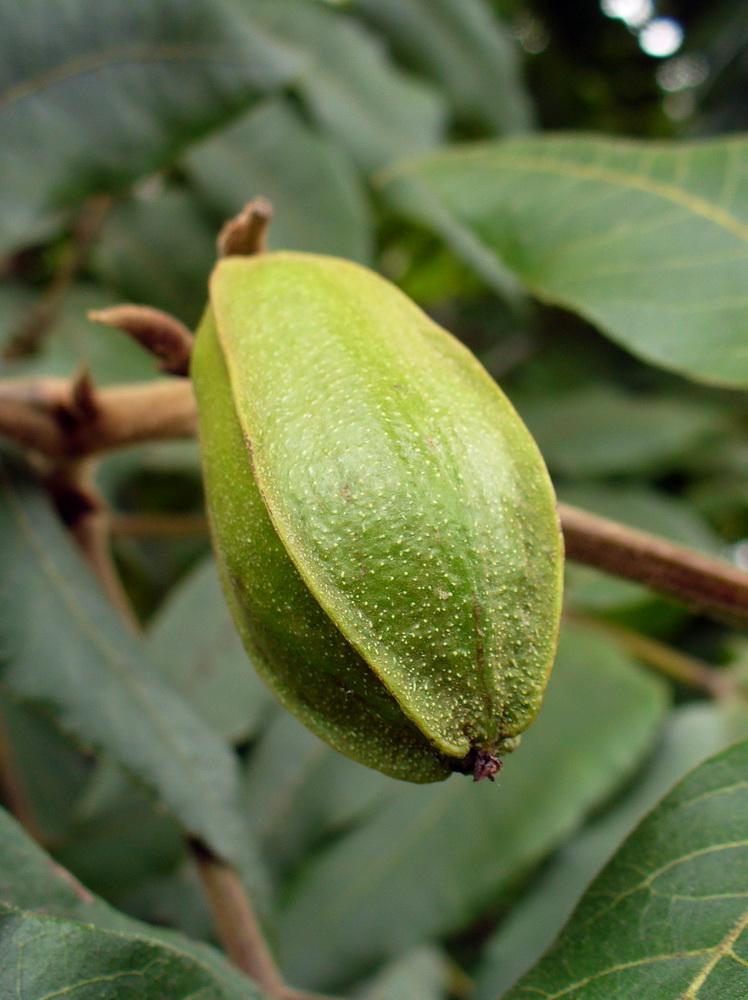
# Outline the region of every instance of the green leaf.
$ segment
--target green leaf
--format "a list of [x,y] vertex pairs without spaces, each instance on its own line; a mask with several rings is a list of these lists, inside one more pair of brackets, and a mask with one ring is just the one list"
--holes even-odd
[[11,771],[18,774],[23,806],[28,810],[36,835],[42,840],[58,843],[70,828],[76,801],[86,785],[90,769],[90,760],[73,741],[66,737],[46,714],[20,703],[2,686],[0,690],[0,724],[5,730],[4,738],[9,748]]
[[0,284],[0,360],[8,342],[12,339],[19,324],[32,306],[34,301],[34,297],[27,288],[3,280]]
[[165,811],[149,790],[132,778],[112,758],[102,757],[97,762],[86,787],[73,803],[71,820],[63,836],[54,841],[55,853],[59,861],[95,892],[118,904],[122,896],[145,879],[174,871],[185,859],[187,851],[183,834],[172,813]]
[[388,60],[379,41],[359,23],[310,0],[247,0],[248,9],[273,34],[302,53],[309,61],[295,83],[318,123],[349,152],[364,171],[371,172],[389,164],[396,158],[431,150],[443,140],[446,115],[446,108],[438,92],[425,83],[405,75]]
[[0,455],[0,604],[0,660],[3,682],[21,698],[51,707],[63,729],[86,744],[106,750],[126,768],[156,790],[187,830],[203,838],[220,854],[247,863],[247,839],[236,809],[237,775],[232,753],[180,696],[157,677],[147,661],[144,645],[130,634],[111,607],[50,508],[47,498],[27,469],[6,453]]
[[619,997],[645,997],[649,1000],[741,1000],[745,995],[748,961],[748,781],[748,741],[741,742],[706,762],[682,780],[634,832],[589,889],[557,943],[545,957],[504,999],[513,1000],[566,998],[573,1000]]
[[[0,923],[14,912],[18,917],[31,917],[19,911],[33,911],[41,916],[55,918],[47,927],[51,934],[55,925],[61,927],[69,920],[71,929],[86,924],[92,930],[116,932],[119,938],[103,937],[104,941],[121,941],[123,948],[137,941],[162,949],[164,958],[180,958],[204,973],[210,970],[214,978],[215,988],[240,989],[239,996],[255,998],[258,994],[241,992],[247,985],[247,981],[219,952],[204,944],[190,940],[166,928],[148,926],[122,914],[94,895],[41,849],[4,810],[0,809],[0,897],[9,910],[3,912]],[[10,942],[0,932],[0,982],[11,958]],[[41,958],[34,969],[34,961],[25,964],[31,966],[29,973],[41,974],[45,966]],[[24,999],[37,994],[22,992]],[[64,982],[61,986],[70,988],[73,982]],[[226,996],[234,997],[236,993],[230,992]],[[0,994],[6,995],[0,985]]]
[[361,995],[363,1000],[442,1000],[447,997],[448,963],[447,956],[437,948],[430,946],[422,946],[384,967],[375,979]]
[[236,741],[253,736],[274,703],[271,694],[255,672],[238,636],[221,589],[214,561],[209,558],[172,592],[153,620],[147,643],[150,659],[175,689],[202,715],[215,731],[227,739]]
[[92,254],[91,267],[102,282],[115,290],[120,299],[151,305],[177,316],[192,327],[198,322],[206,303],[208,278],[216,258],[216,227],[201,209],[193,192],[171,186],[153,193],[146,187],[112,209]]
[[748,352],[745,347],[748,327],[748,182],[745,175],[746,141],[738,138],[675,143],[551,136],[534,139],[510,140],[440,153],[397,168],[388,175],[386,191],[402,208],[429,221],[417,200],[433,199],[458,229],[472,235],[479,252],[511,271],[538,298],[572,309],[599,326],[610,337],[644,359],[695,378],[737,386],[748,386]]
[[673,712],[652,760],[634,788],[601,817],[565,845],[529,892],[514,906],[487,945],[486,957],[479,971],[472,1000],[496,1000],[541,957],[562,928],[589,883],[631,830],[656,803],[686,772],[712,754],[722,750],[730,741],[730,725],[723,708],[710,704],[698,704],[681,708]]
[[270,865],[283,874],[302,860],[306,852],[323,840],[358,822],[396,795],[398,786],[381,773],[361,766],[335,751],[284,710],[279,709],[263,732],[247,766],[244,789],[247,816],[254,836]]
[[135,935],[104,929],[86,924],[28,913],[0,903],[0,994],[31,1000],[48,1000],[52,997],[70,995],[79,1000],[100,1000],[105,996],[116,996],[118,1000],[140,1000],[143,996],[157,997],[161,1000],[183,1000],[187,997],[198,997],[202,1000],[262,1000],[262,996],[247,978],[238,974],[219,976],[209,964],[164,943]]
[[496,785],[474,783],[458,775],[434,786],[397,787],[392,797],[366,821],[306,865],[293,883],[280,919],[278,937],[288,978],[309,988],[333,988],[384,958],[397,955],[425,939],[457,932],[481,914],[513,882],[528,871],[571,832],[591,809],[612,793],[650,747],[665,711],[665,687],[611,644],[578,629],[566,629],[540,716],[523,736],[522,746],[507,762]]
[[356,9],[383,31],[396,52],[408,63],[415,66],[440,85],[449,97],[460,117],[500,133],[515,133],[528,131],[532,127],[533,117],[529,96],[522,83],[516,46],[488,4],[480,0],[357,0]]
[[215,210],[227,218],[237,213],[253,195],[264,195],[276,208],[268,239],[270,249],[304,250],[340,256],[366,263],[371,259],[371,220],[360,181],[351,161],[340,147],[316,133],[304,123],[288,100],[274,99],[266,102],[239,122],[197,147],[188,158],[187,167],[199,189]]
[[565,393],[533,399],[523,405],[521,399],[515,401],[525,422],[536,440],[551,471],[572,477],[584,477],[671,472],[692,450],[707,449],[724,436],[728,423],[716,407],[689,399],[663,395],[635,395],[599,381]]
[[120,190],[140,176],[169,164],[174,152],[262,94],[286,84],[300,68],[301,60],[249,19],[232,0],[98,0],[94,17],[87,0],[38,0],[31,15],[27,7],[3,0],[0,13],[3,29],[0,47],[0,175],[3,179],[0,248],[5,251],[23,246],[50,232],[60,210],[76,204],[94,191]]

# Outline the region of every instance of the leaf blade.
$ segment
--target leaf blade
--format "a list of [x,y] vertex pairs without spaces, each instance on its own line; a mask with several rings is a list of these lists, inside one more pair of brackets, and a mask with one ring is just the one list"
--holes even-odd
[[4,190],[0,243],[5,251],[18,248],[53,230],[60,210],[74,205],[91,192],[115,190],[168,163],[175,150],[251,101],[254,96],[284,85],[297,73],[303,61],[253,23],[231,2],[151,0],[102,0],[93,18],[86,0],[73,0],[62,8],[52,0],[35,5],[34,18],[7,0],[2,9],[4,73],[0,79],[0,169]]
[[708,382],[740,386],[748,385],[748,354],[744,346],[748,303],[744,291],[748,269],[748,144],[740,138],[672,143],[555,136],[513,139],[441,153],[401,166],[382,178],[386,192],[404,211],[425,217],[426,194],[450,217],[440,229],[449,239],[449,227],[466,228],[494,260],[511,271],[539,299],[574,310],[623,346],[650,362]]
[[102,594],[49,507],[48,501],[28,469],[6,452],[0,454],[0,528],[4,558],[0,566],[0,662],[3,666],[3,680],[19,697],[52,706],[61,727],[87,744],[106,749],[129,770],[157,790],[185,828],[204,838],[221,855],[246,862],[246,840],[235,804],[238,785],[235,762],[229,750],[176,693],[143,668],[145,649],[128,633]]
[[515,44],[489,6],[481,0],[359,0],[358,9],[385,32],[394,48],[403,54],[406,62],[413,62],[444,89],[459,115],[471,122],[476,121],[498,133],[522,133],[532,129],[533,117],[529,96],[522,83]]
[[308,61],[296,84],[313,117],[345,149],[364,172],[369,173],[384,166],[403,154],[424,152],[440,144],[444,136],[446,107],[438,91],[423,81],[410,77],[397,68],[386,56],[376,38],[361,24],[318,3],[295,0],[252,1],[251,12],[272,33],[304,54]]
[[565,844],[539,879],[506,917],[490,940],[476,982],[474,1000],[496,1000],[541,958],[563,928],[590,882],[645,814],[653,808],[674,783],[707,757],[724,749],[730,742],[731,729],[724,709],[702,703],[678,708],[671,714],[655,753],[640,781],[609,810]]
[[242,982],[239,975],[219,978],[212,967],[196,956],[181,951],[166,943],[123,932],[22,911],[0,902],[0,990],[4,996],[23,996],[25,1000],[48,1000],[59,995],[72,994],[79,1000],[100,1000],[104,990],[115,989],[118,1000],[132,1000],[145,994],[171,1000],[198,996],[203,1000],[263,1000],[249,980]]
[[539,995],[585,1000],[612,995],[650,997],[654,1000],[694,1000],[698,997],[739,998],[744,990],[748,942],[748,781],[744,780],[748,761],[748,741],[743,741],[705,762],[689,774],[641,824],[591,886],[556,945],[507,996],[505,1000],[528,1000]]

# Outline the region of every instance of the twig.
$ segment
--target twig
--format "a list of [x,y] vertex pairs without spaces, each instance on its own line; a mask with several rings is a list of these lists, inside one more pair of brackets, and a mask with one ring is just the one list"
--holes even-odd
[[657,640],[614,623],[605,621],[580,612],[567,612],[567,617],[584,625],[604,632],[644,663],[670,679],[719,699],[733,698],[740,693],[740,689],[731,676],[691,656],[685,654]]
[[165,372],[184,377],[188,375],[194,338],[190,330],[176,318],[160,310],[146,306],[124,304],[97,311],[90,311],[87,316],[91,320],[121,330],[129,335],[161,360],[160,369]]
[[[113,563],[108,525],[108,510],[94,484],[94,460],[90,457],[74,457],[63,451],[57,456],[49,456],[48,468],[45,475],[46,486],[54,501],[61,518],[71,532],[81,552],[100,581],[108,597],[130,628],[137,630],[138,624]],[[50,412],[61,433],[74,436],[84,428],[96,424],[99,418],[99,396],[88,371],[84,367],[72,382],[68,393],[49,404]]]
[[102,195],[93,197],[85,204],[73,226],[71,237],[52,280],[39,299],[25,316],[18,330],[6,347],[3,355],[6,360],[11,360],[32,354],[41,344],[47,332],[54,323],[69,291],[84,264],[91,245],[98,235],[112,202],[111,196]]
[[259,196],[248,203],[238,215],[226,223],[220,233],[217,242],[219,257],[238,255],[254,255],[265,252],[267,248],[266,241],[267,234],[273,215],[273,208],[270,202]]
[[0,435],[52,459],[62,456],[85,457],[132,445],[159,440],[191,438],[195,435],[197,422],[195,402],[191,384],[186,380],[162,380],[98,389],[96,414],[92,419],[82,422],[69,417],[80,407],[74,399],[75,387],[69,380],[49,378],[44,379],[15,379],[0,381]]
[[705,614],[734,626],[745,627],[748,622],[748,575],[727,563],[643,532],[565,504],[559,504],[559,511],[567,555],[571,559],[651,587]]
[[64,523],[68,527],[82,554],[99,581],[108,598],[130,630],[135,632],[139,631],[139,624],[116,569],[110,545],[109,511],[93,482],[93,461],[87,460],[70,460],[60,463],[47,477],[46,484]]
[[177,515],[150,513],[143,514],[117,514],[110,517],[110,530],[113,535],[130,536],[149,538],[202,536],[208,534],[208,521],[204,515]]
[[10,393],[8,382],[0,384],[0,437],[5,437],[22,447],[33,450],[45,455],[55,455],[60,453],[65,446],[65,441],[56,423],[51,417],[46,402],[43,407],[38,407],[30,390],[27,398],[23,399],[23,391],[15,392],[16,386]]
[[259,984],[272,998],[282,998],[287,991],[244,889],[234,870],[218,859],[199,839],[191,838],[189,844],[193,858],[200,873],[224,949],[235,964]]

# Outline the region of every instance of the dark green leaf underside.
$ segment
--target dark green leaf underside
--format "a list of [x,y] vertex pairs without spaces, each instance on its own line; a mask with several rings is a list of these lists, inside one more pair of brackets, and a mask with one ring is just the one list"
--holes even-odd
[[179,695],[149,669],[144,645],[129,633],[110,606],[51,509],[48,500],[28,470],[6,452],[0,458],[0,549],[0,660],[3,681],[21,698],[51,706],[62,727],[85,744],[103,749],[159,793],[186,829],[203,837],[220,854],[245,858],[248,844],[235,810],[236,772],[231,752]]
[[175,151],[263,93],[288,83],[304,60],[273,39],[228,0],[97,0],[94,11],[86,0],[41,0],[32,7],[3,0],[0,11],[3,28],[0,44],[0,172],[3,187],[0,246],[6,250],[25,245],[49,229],[58,210],[74,205],[95,191],[118,189],[169,162]]

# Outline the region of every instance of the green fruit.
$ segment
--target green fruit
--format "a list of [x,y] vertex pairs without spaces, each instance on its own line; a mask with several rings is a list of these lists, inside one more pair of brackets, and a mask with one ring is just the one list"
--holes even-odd
[[220,260],[211,278],[210,303],[197,335],[192,370],[197,399],[208,506],[215,551],[229,604],[252,661],[281,702],[334,748],[393,777],[418,782],[439,781],[455,769],[490,778],[538,711],[554,654],[560,609],[562,550],[552,487],[535,443],[502,393],[473,356],[382,277],[348,261],[300,253],[276,253]]

